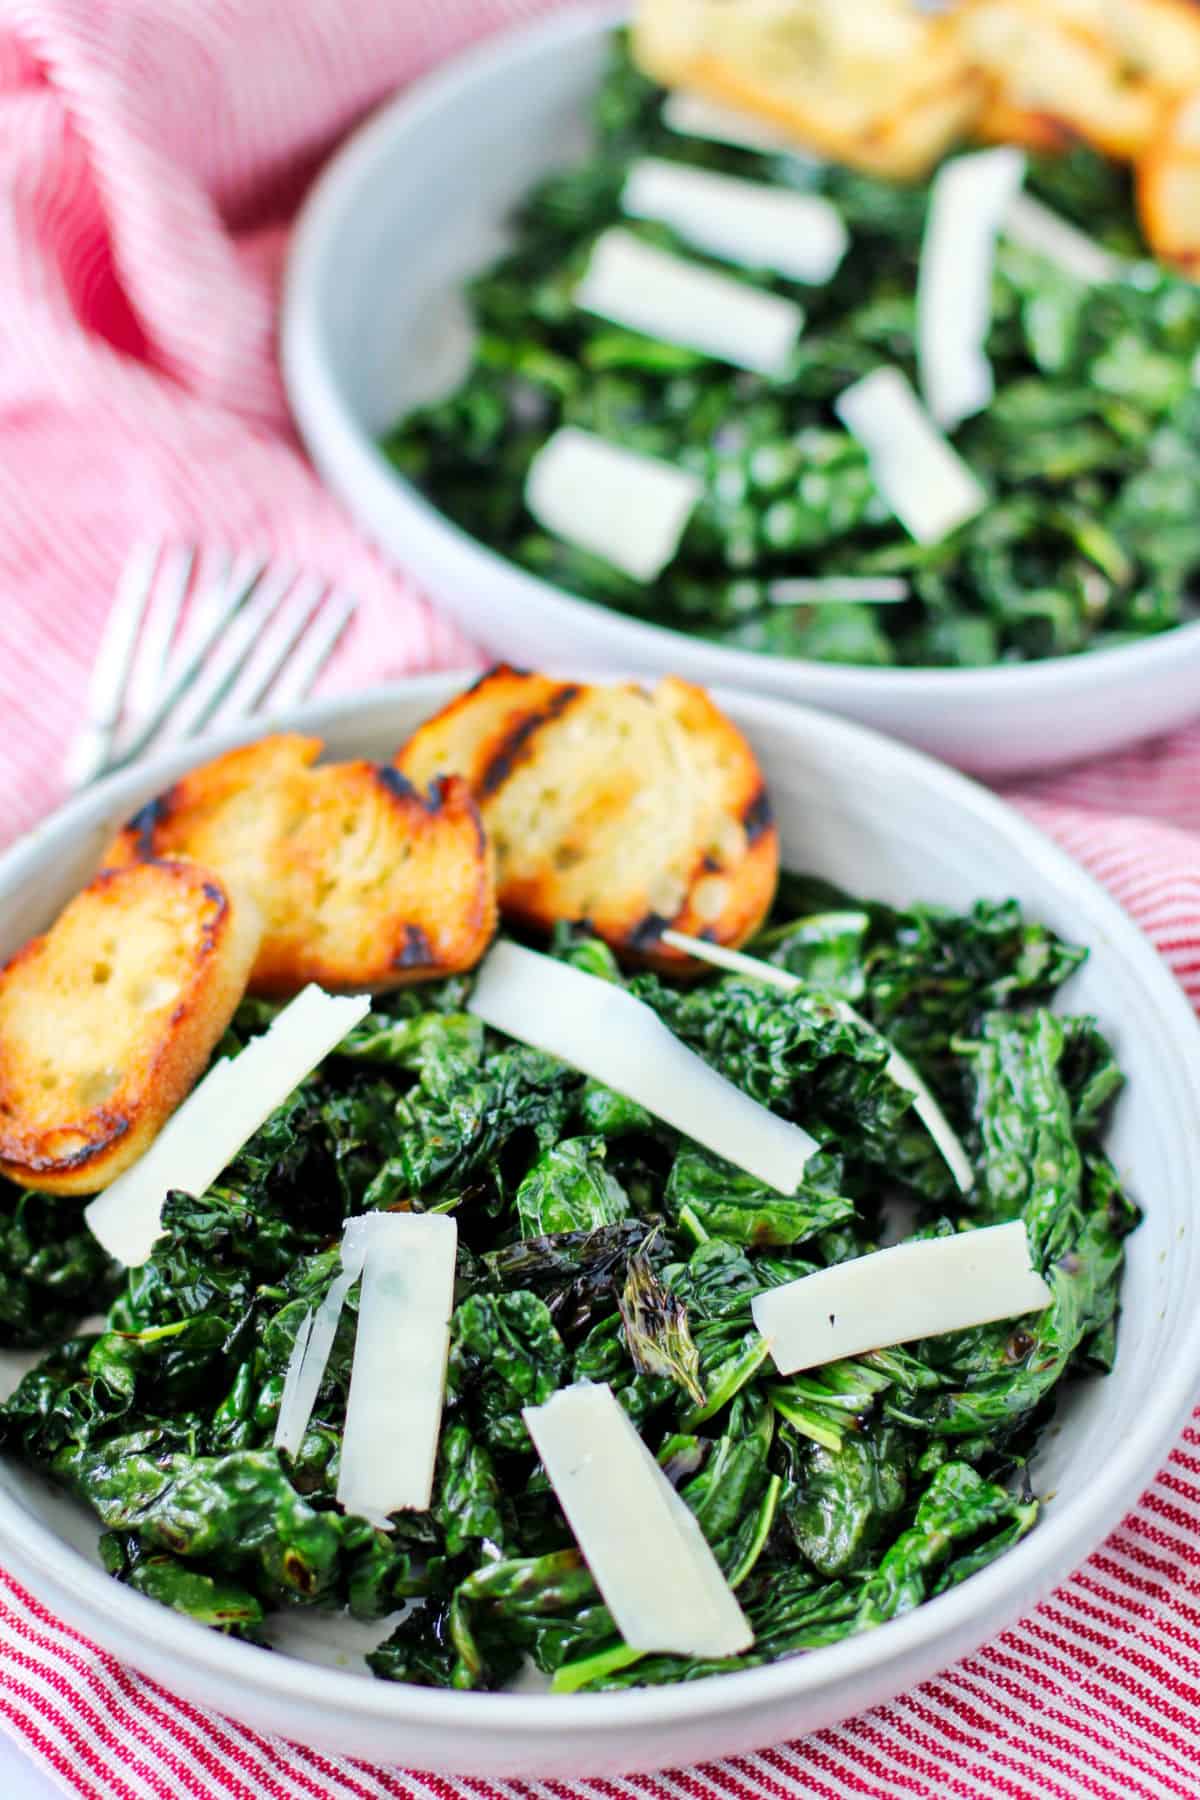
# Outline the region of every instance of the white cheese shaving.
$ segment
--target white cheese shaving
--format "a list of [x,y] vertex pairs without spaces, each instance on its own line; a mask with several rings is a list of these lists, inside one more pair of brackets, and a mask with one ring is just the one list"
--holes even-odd
[[112,1257],[130,1267],[145,1263],[161,1230],[161,1209],[167,1193],[176,1188],[194,1195],[204,1194],[258,1128],[370,1010],[368,997],[334,997],[311,985],[279,1013],[266,1031],[254,1039],[234,1058],[217,1062],[172,1116],[141,1158],[86,1207],[85,1216],[92,1233]]
[[765,591],[768,602],[775,605],[842,604],[848,603],[889,604],[901,603],[909,598],[911,590],[909,582],[901,577],[859,577],[835,575],[821,578],[780,578],[767,583]]
[[524,1409],[523,1417],[544,1468],[591,1573],[624,1641],[634,1650],[702,1657],[734,1655],[750,1646],[754,1635],[693,1514],[671,1486],[608,1385],[580,1383],[559,1390],[543,1405]]
[[794,302],[654,247],[619,227],[602,233],[593,249],[586,274],[576,288],[575,299],[579,307],[633,330],[758,373],[775,376],[786,369],[803,322],[803,312]]
[[[914,1109],[940,1152],[961,1191],[969,1191],[974,1184],[974,1172],[968,1155],[926,1082],[911,1062],[843,997],[822,992],[820,1000],[834,1010],[839,1018],[859,1025],[887,1046],[889,1053],[885,1071],[892,1082],[914,1095]],[[800,978],[769,963],[669,929],[663,933],[663,941],[700,961],[768,983],[783,991],[798,991],[808,986]]]
[[273,1442],[276,1448],[282,1448],[294,1455],[303,1438],[312,1409],[311,1405],[302,1413],[298,1393],[312,1332],[314,1314],[311,1307],[306,1313],[297,1332],[287,1367]]
[[671,1033],[650,1008],[619,986],[507,941],[494,945],[479,970],[467,1008],[491,1027],[563,1060],[642,1106],[675,1128],[783,1194],[792,1195],[817,1144],[807,1133],[760,1105],[711,1068]]
[[753,1323],[768,1343],[776,1368],[784,1375],[873,1350],[1043,1310],[1052,1300],[1051,1290],[1032,1266],[1025,1226],[1020,1220],[945,1237],[913,1240],[838,1264],[752,1298]]
[[1127,278],[1131,264],[1099,245],[1095,240],[1029,194],[1018,192],[1008,207],[1003,226],[1004,235],[1021,247],[1043,256],[1072,278],[1089,285],[1113,284]]
[[954,157],[943,164],[932,182],[921,248],[917,289],[917,359],[922,395],[935,423],[948,431],[987,406],[994,393],[993,373],[984,348],[992,320],[992,276],[996,241],[1025,174],[1025,154],[1009,146]]
[[920,543],[939,541],[981,510],[988,500],[986,490],[925,412],[903,373],[894,367],[881,367],[841,392],[834,407],[845,426],[867,452],[874,484],[901,524]]
[[355,1229],[346,1251],[362,1272],[355,1346],[341,1451],[337,1500],[345,1510],[390,1530],[389,1514],[402,1510],[426,1510],[431,1500],[444,1394],[457,1251],[457,1224],[448,1214],[372,1213],[352,1222]]
[[533,459],[526,477],[525,499],[528,510],[549,532],[609,561],[637,581],[653,581],[673,558],[686,525],[702,493],[704,484],[698,475],[606,441],[575,426],[557,429]]
[[301,1445],[311,1417],[348,1293],[361,1274],[365,1243],[360,1230],[361,1221],[352,1218],[345,1226],[341,1255],[341,1273],[334,1279],[316,1313],[310,1309],[298,1331],[287,1369],[273,1444],[294,1456]]
[[660,221],[701,250],[752,269],[768,269],[801,283],[823,284],[832,277],[848,248],[849,236],[840,212],[826,198],[783,187],[734,177],[659,158],[643,158],[632,164],[621,197],[622,210],[630,217]]
[[664,125],[676,134],[769,154],[793,152],[797,148],[786,134],[750,113],[711,101],[698,94],[684,90],[675,90],[668,94],[661,108],[661,118]]

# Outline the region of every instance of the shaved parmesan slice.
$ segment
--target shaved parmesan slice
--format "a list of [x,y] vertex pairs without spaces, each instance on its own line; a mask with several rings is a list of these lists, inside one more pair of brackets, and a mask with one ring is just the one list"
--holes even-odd
[[176,1188],[194,1195],[204,1194],[258,1128],[370,1010],[369,997],[334,997],[310,985],[279,1013],[266,1032],[251,1041],[236,1058],[218,1061],[176,1111],[143,1156],[84,1209],[89,1229],[111,1256],[130,1267],[144,1264],[161,1232],[161,1207],[168,1192]]
[[788,364],[803,322],[803,311],[791,301],[656,248],[618,227],[604,232],[594,246],[586,274],[575,290],[576,303],[586,310],[657,339],[683,346],[742,368],[768,375],[781,374]]
[[[821,999],[842,1019],[860,1025],[887,1046],[890,1055],[884,1069],[892,1082],[914,1095],[914,1110],[921,1120],[950,1170],[960,1191],[969,1191],[974,1184],[974,1172],[968,1155],[937,1101],[917,1069],[846,1000],[837,995],[821,993]],[[798,991],[808,986],[798,977],[769,963],[669,929],[663,933],[663,941],[700,961],[768,983],[784,991]]]
[[357,1218],[347,1246],[352,1268],[357,1257],[362,1274],[357,1330],[341,1452],[337,1499],[344,1509],[384,1529],[391,1529],[389,1515],[399,1510],[427,1510],[431,1499],[444,1395],[457,1248],[457,1224],[448,1214],[387,1213]]
[[651,582],[674,557],[683,532],[704,488],[700,477],[643,454],[619,447],[574,426],[564,426],[553,434],[532,461],[526,478],[525,499],[529,511],[549,532],[609,561],[637,581]]
[[752,1100],[679,1041],[648,1006],[620,987],[506,940],[494,945],[480,968],[467,1008],[491,1027],[563,1060],[642,1106],[675,1128],[782,1193],[792,1195],[817,1144],[807,1133]]
[[733,1655],[749,1647],[754,1635],[695,1518],[654,1459],[608,1385],[580,1383],[559,1390],[543,1405],[524,1409],[523,1418],[581,1552],[624,1641],[634,1650],[702,1657]]
[[940,168],[932,184],[921,249],[917,290],[917,357],[922,393],[933,420],[948,431],[989,404],[994,392],[993,373],[984,348],[992,320],[992,275],[996,240],[1024,178],[1025,154],[1009,146],[951,158]]
[[766,583],[766,596],[769,603],[775,605],[840,604],[850,603],[889,604],[901,603],[909,598],[911,590],[909,582],[901,577],[841,577],[836,575],[822,578],[782,578]]
[[869,1351],[1043,1310],[1053,1300],[1050,1288],[1032,1266],[1024,1222],[1016,1221],[944,1237],[913,1240],[835,1265],[752,1298],[753,1323],[768,1343],[775,1366],[784,1375]]
[[1130,265],[1029,194],[1019,193],[1010,202],[1002,231],[1012,242],[1043,256],[1072,278],[1089,285],[1111,284],[1127,279]]
[[301,1445],[312,1414],[347,1296],[362,1272],[362,1243],[352,1235],[351,1228],[358,1221],[349,1221],[343,1239],[341,1273],[335,1278],[315,1315],[310,1309],[297,1335],[286,1374],[273,1444],[294,1456]]
[[915,540],[922,543],[939,541],[981,510],[987,502],[986,490],[929,418],[901,370],[883,366],[842,391],[834,407],[846,427],[867,452],[875,485],[897,518]]
[[688,91],[678,90],[668,93],[661,110],[662,123],[676,134],[768,154],[792,152],[796,147],[786,134],[753,115],[735,107],[725,106]]
[[301,1418],[298,1391],[311,1337],[314,1315],[311,1307],[306,1313],[297,1332],[285,1376],[276,1428],[273,1441],[276,1448],[284,1448],[293,1456],[303,1438],[311,1412],[311,1405]]
[[631,217],[662,221],[683,238],[708,254],[752,268],[767,268],[801,283],[820,284],[829,281],[846,252],[850,238],[840,213],[826,198],[778,186],[733,177],[663,159],[645,158],[633,163],[620,198],[623,211]]

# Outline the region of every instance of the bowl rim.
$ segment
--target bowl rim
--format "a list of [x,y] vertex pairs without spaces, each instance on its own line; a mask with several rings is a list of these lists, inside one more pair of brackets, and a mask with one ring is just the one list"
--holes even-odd
[[482,581],[505,580],[530,603],[557,611],[568,626],[575,609],[585,608],[592,633],[607,639],[617,664],[644,658],[647,667],[667,667],[683,646],[721,660],[720,682],[751,688],[762,682],[764,666],[803,669],[807,700],[835,702],[849,691],[908,702],[996,701],[1115,679],[1134,681],[1173,666],[1181,652],[1200,654],[1200,616],[1133,643],[1027,661],[968,668],[842,664],[749,651],[636,617],[567,590],[526,570],[463,529],[393,467],[355,416],[323,351],[323,321],[314,301],[328,246],[367,172],[390,156],[393,139],[402,139],[428,119],[466,104],[479,78],[518,69],[531,55],[557,46],[564,51],[619,26],[631,16],[628,0],[600,0],[496,32],[439,65],[366,117],[324,167],[302,205],[285,262],[279,353],[288,401],[305,446],[325,473],[333,463],[347,470],[343,485],[370,497],[374,509],[391,511],[431,540],[438,538],[463,562],[473,562]]
[[[1012,1595],[1040,1594],[1064,1578],[1106,1538],[1160,1467],[1192,1407],[1200,1365],[1199,1308],[1182,1326],[1172,1357],[1096,1483],[1048,1510],[1035,1531],[973,1578],[885,1626],[809,1653],[757,1668],[660,1688],[565,1696],[465,1693],[392,1684],[282,1655],[219,1635],[112,1580],[27,1509],[18,1498],[0,1487],[0,1539],[19,1571],[34,1570],[128,1637],[206,1674],[285,1703],[306,1700],[319,1682],[322,1702],[374,1724],[468,1729],[502,1738],[551,1734],[576,1728],[618,1736],[627,1731],[734,1713],[830,1687],[923,1653],[982,1619],[989,1638],[1019,1615]],[[1140,977],[1200,1117],[1200,1024],[1170,971],[1129,916],[1092,876],[1011,806],[964,775],[870,728],[789,701],[716,687],[712,697],[752,731],[755,716],[785,733],[798,722],[820,732],[850,759],[889,757],[895,780],[915,777],[946,817],[965,813],[1002,840],[1066,898],[1087,895],[1093,917],[1090,932],[1112,942]],[[56,843],[134,805],[146,789],[173,779],[185,768],[268,730],[325,731],[353,726],[355,716],[422,699],[434,707],[479,677],[476,669],[439,672],[308,704],[158,753],[75,797],[0,857],[0,908],[34,880]]]

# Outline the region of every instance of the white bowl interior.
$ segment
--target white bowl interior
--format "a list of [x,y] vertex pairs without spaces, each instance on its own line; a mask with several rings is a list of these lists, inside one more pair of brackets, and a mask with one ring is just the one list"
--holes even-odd
[[[414,146],[425,178],[398,194],[391,160],[364,167],[355,228],[342,235],[337,254],[321,272],[323,287],[314,297],[327,322],[329,353],[349,406],[369,434],[378,436],[408,409],[450,390],[465,373],[474,331],[461,284],[503,251],[509,235],[505,223],[513,206],[546,171],[579,155],[587,142],[586,113],[605,61],[604,36],[591,35],[575,45],[569,59],[553,44],[515,66],[503,111],[488,103],[462,111],[452,139]],[[364,308],[365,294],[374,294],[380,304]],[[413,246],[421,246],[419,262],[414,263]]]
[[[1017,896],[1031,913],[1093,952],[1062,998],[1067,1010],[1094,1012],[1113,1039],[1129,1080],[1109,1143],[1147,1215],[1130,1244],[1118,1362],[1113,1376],[1077,1385],[1045,1445],[1037,1480],[1049,1503],[1039,1528],[1010,1555],[956,1591],[883,1630],[775,1668],[680,1689],[567,1701],[528,1697],[443,1695],[305,1669],[310,1661],[348,1672],[386,1631],[303,1613],[283,1622],[274,1636],[300,1663],[220,1640],[108,1581],[95,1570],[96,1528],[86,1514],[11,1461],[0,1466],[0,1544],[7,1559],[77,1624],[190,1693],[264,1726],[347,1752],[480,1773],[567,1773],[658,1766],[752,1745],[830,1721],[901,1689],[997,1631],[1081,1560],[1154,1474],[1200,1378],[1195,1122],[1200,1113],[1200,1033],[1181,993],[1132,924],[1089,878],[1015,814],[963,779],[860,728],[752,697],[723,694],[719,698],[748,734],[764,767],[790,867],[813,870],[857,892],[899,902],[927,899],[962,908],[977,898]],[[0,956],[9,954],[87,879],[112,828],[202,752],[177,750],[79,800],[0,862]],[[324,733],[332,755],[384,756],[464,679],[451,675],[305,709],[283,723]],[[9,1384],[25,1361],[5,1358]]]
[[1200,622],[1123,649],[1035,664],[984,670],[870,669],[755,655],[633,619],[543,582],[471,539],[396,474],[376,446],[378,435],[413,405],[453,386],[465,368],[472,330],[460,289],[463,277],[486,266],[502,246],[510,210],[537,177],[573,158],[586,139],[586,113],[605,59],[607,33],[628,9],[618,1],[600,11],[571,9],[485,44],[383,110],[335,158],[306,205],[291,251],[282,335],[283,369],[296,420],[318,468],[372,537],[423,582],[469,634],[495,652],[533,663],[556,657],[619,670],[633,666],[774,692],[860,718],[977,771],[1002,773],[1058,764],[1172,725],[1200,710]]

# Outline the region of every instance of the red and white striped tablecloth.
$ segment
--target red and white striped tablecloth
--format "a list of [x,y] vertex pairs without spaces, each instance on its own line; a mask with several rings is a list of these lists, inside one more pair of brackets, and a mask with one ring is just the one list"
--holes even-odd
[[[324,682],[327,690],[470,660],[471,650],[408,584],[376,560],[306,466],[288,422],[273,349],[279,276],[290,217],[310,172],[347,127],[396,86],[481,33],[544,9],[544,0],[63,0],[0,0],[0,842],[25,829],[60,797],[58,772],[118,570],[132,541],[151,535],[258,546],[299,567],[336,576],[360,598],[360,612]],[[914,1692],[843,1726],[718,1765],[625,1781],[546,1783],[452,1781],[345,1761],[265,1738],[177,1698],[90,1645],[0,1573],[0,1725],[70,1793],[102,1800],[234,1795],[239,1800],[575,1800],[840,1800],[846,1796],[975,1800],[1196,1800],[1200,1793],[1200,1434],[1191,1426],[1124,1525],[1061,1590],[1017,1627]],[[1169,739],[1021,789],[1018,802],[1105,883],[1134,915],[1200,1005],[1200,724]]]

